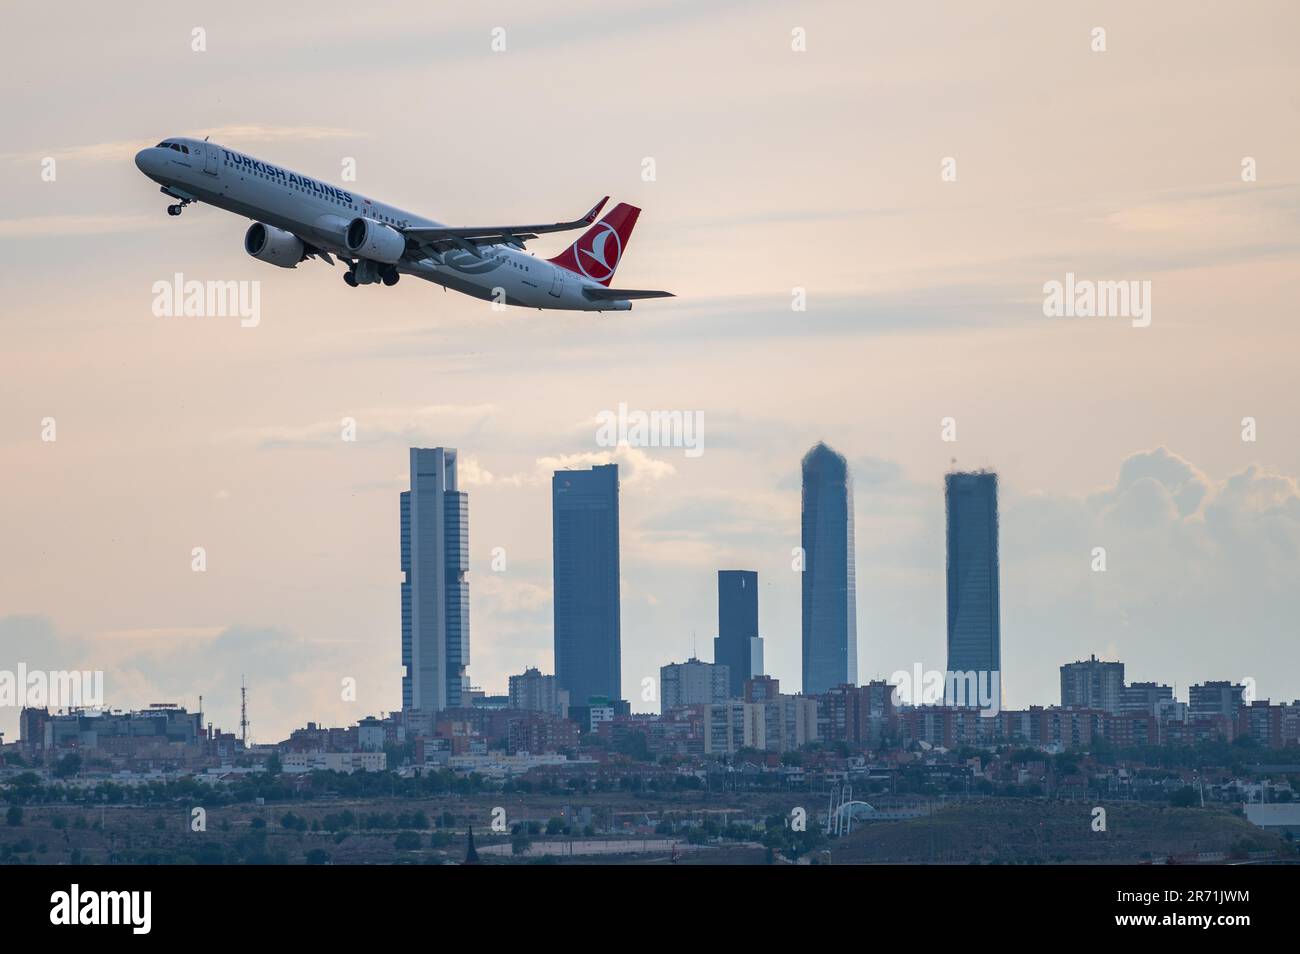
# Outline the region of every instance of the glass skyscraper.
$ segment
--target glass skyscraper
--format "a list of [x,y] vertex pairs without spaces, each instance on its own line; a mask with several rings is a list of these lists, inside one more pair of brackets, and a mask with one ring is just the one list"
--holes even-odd
[[744,570],[719,570],[718,575],[718,635],[714,641],[714,662],[727,665],[729,669],[729,699],[743,699],[743,686],[746,679],[763,673],[763,647],[758,625],[758,575],[756,571]]
[[802,544],[805,564],[802,576],[802,640],[803,694],[808,695],[821,693],[837,685],[857,683],[855,543],[852,482],[845,458],[823,443],[816,444],[802,460]]
[[997,477],[992,471],[946,474],[947,551],[947,671],[960,673],[1000,673],[1000,636]]
[[555,471],[552,480],[555,674],[560,687],[569,691],[571,706],[586,705],[592,696],[616,700],[621,699],[620,599],[618,465],[608,464],[581,471]]
[[460,705],[469,682],[466,670],[469,663],[468,526],[468,494],[457,491],[456,450],[447,448],[410,448],[410,490],[401,493],[402,645],[402,707],[431,713]]

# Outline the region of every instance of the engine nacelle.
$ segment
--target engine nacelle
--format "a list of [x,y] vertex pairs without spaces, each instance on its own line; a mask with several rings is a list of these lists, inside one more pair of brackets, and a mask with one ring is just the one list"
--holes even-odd
[[284,268],[294,268],[302,260],[304,253],[304,243],[293,233],[255,221],[247,230],[244,242],[246,252],[256,259]]
[[357,217],[350,222],[346,234],[346,244],[349,251],[361,258],[388,264],[396,264],[400,260],[406,249],[406,239],[401,233],[389,226],[363,217]]

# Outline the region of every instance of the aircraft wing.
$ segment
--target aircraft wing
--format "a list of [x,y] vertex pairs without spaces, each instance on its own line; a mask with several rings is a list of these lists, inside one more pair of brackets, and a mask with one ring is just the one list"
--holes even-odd
[[652,298],[675,297],[675,294],[667,291],[585,287],[582,292],[588,299],[603,301],[648,299]]
[[570,230],[593,224],[609,197],[605,196],[583,217],[571,221],[546,224],[482,227],[409,227],[401,230],[406,236],[420,245],[440,250],[452,247],[460,248],[477,255],[477,246],[503,244],[522,248],[525,240],[536,238],[540,234]]

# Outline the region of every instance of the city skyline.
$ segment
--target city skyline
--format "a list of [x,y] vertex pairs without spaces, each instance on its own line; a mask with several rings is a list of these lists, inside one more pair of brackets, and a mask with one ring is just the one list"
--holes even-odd
[[[522,670],[526,664],[536,666],[540,664],[544,670],[546,667],[543,660],[539,660],[534,657],[533,661],[519,664],[515,664],[511,661],[514,657],[508,654],[505,656],[490,656],[486,668],[499,672],[503,674],[502,681],[504,681],[504,675],[508,675]],[[1022,691],[1015,703],[1015,706],[1026,705],[1038,705],[1051,704],[1047,701],[1050,696],[1050,692],[1044,692],[1040,691],[1029,694]],[[1222,670],[1211,670],[1207,667],[1198,669],[1199,677],[1181,680],[1182,685],[1212,680],[1224,674]],[[476,679],[472,674],[467,674],[461,673],[467,677],[461,680],[461,685],[467,688],[472,681],[477,688],[481,686],[489,691],[495,691],[503,688],[494,682]],[[160,689],[160,694],[170,698],[176,698],[180,699],[189,698],[194,698],[192,694],[187,695],[181,687],[167,686]],[[647,705],[637,701],[637,697],[633,695],[635,711],[654,711],[658,708],[657,704],[653,703]],[[380,712],[390,710],[390,704],[381,700],[375,700],[376,705],[371,706],[371,711]],[[885,674],[878,671],[870,676],[864,676],[859,679],[859,684],[865,684],[869,681],[883,679]],[[674,654],[670,654],[659,656],[653,656],[656,662],[656,666],[660,666],[671,659],[676,658]],[[454,461],[458,454],[454,451],[448,451],[451,455],[450,471],[444,470],[444,474],[449,474],[454,473],[455,467]],[[293,724],[296,714],[291,712],[286,711],[281,717],[282,721],[286,719],[289,724]],[[553,480],[563,474],[581,473],[581,471],[564,470],[555,472],[551,475]],[[401,495],[403,499],[403,523],[406,519],[405,515],[408,505],[406,499],[409,493],[404,491]],[[1282,692],[1273,691],[1272,696],[1279,698],[1284,698],[1288,696],[1284,689]],[[410,448],[409,451],[414,466],[414,454],[422,449],[416,448]],[[464,503],[458,503],[456,511],[463,514],[465,512]],[[457,496],[459,501],[463,501],[467,495],[461,491]],[[796,681],[788,679],[790,674],[786,673],[787,682],[793,686]],[[222,703],[219,701],[216,707],[217,711],[221,711]],[[945,475],[945,488],[948,483],[948,478],[953,475]],[[682,658],[689,658],[691,653],[683,653]],[[1176,684],[1180,682],[1177,678],[1168,680]],[[429,454],[433,451],[425,448],[424,453]],[[434,472],[430,471],[426,476],[431,478]],[[1252,676],[1248,677],[1254,681],[1261,681]],[[1262,681],[1267,683],[1267,675],[1265,675]],[[405,687],[403,687],[403,700],[405,700]],[[714,571],[720,574],[728,571]],[[1270,695],[1267,691],[1261,695]],[[1053,664],[1053,671],[1055,671],[1056,664]],[[220,694],[215,697],[220,701]],[[214,698],[210,692],[209,699]],[[404,642],[403,650],[405,654],[405,642]],[[438,448],[439,452],[445,449]],[[229,721],[228,724],[233,724],[233,721]],[[754,572],[752,571],[740,571],[743,572]],[[403,588],[405,591],[406,587],[404,584]],[[1055,680],[1055,676],[1053,676],[1053,683]],[[896,651],[898,647],[893,647]],[[781,674],[777,674],[779,679]],[[8,731],[12,733],[12,728]],[[596,695],[602,695],[600,692]],[[445,482],[446,476],[443,477]],[[444,468],[448,465],[444,464]],[[1097,655],[1094,651],[1093,655]],[[554,500],[554,493],[552,497]],[[462,546],[465,544],[458,544]],[[486,682],[485,686],[482,685]]]

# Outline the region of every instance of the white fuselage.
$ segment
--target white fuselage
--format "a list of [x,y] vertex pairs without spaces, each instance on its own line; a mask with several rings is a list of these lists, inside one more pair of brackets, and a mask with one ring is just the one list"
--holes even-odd
[[[294,234],[308,244],[347,260],[355,257],[344,242],[349,222],[360,216],[399,229],[407,227],[440,227],[439,223],[365,196],[254,158],[214,143],[188,138],[170,139],[188,148],[188,153],[167,148],[144,149],[135,159],[141,171],[179,198],[202,202]],[[405,257],[395,265],[399,272],[413,275],[481,299],[532,308],[597,311],[627,310],[631,303],[624,301],[593,301],[582,295],[583,286],[601,287],[583,276],[508,245],[490,245],[473,252],[457,249],[414,260]]]

